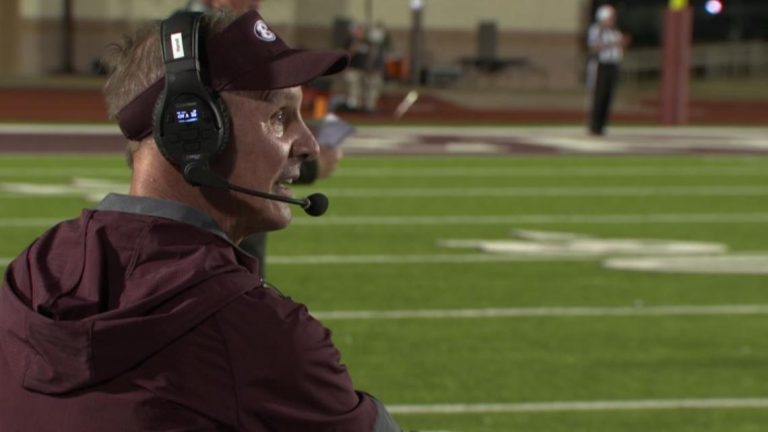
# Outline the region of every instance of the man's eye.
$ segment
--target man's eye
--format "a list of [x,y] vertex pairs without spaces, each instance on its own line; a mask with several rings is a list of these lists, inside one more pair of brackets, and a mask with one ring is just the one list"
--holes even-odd
[[274,123],[281,124],[285,124],[287,120],[287,115],[285,111],[286,110],[279,110],[273,115],[272,119]]
[[285,110],[282,109],[273,114],[270,120],[272,130],[274,134],[278,137],[282,137],[286,130],[287,126],[288,116]]

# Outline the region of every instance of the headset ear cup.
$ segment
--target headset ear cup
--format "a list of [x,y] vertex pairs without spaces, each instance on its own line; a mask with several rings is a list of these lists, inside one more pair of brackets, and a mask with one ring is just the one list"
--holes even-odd
[[167,147],[164,142],[161,131],[163,127],[163,113],[165,106],[166,92],[164,89],[156,101],[153,111],[152,121],[153,123],[153,135],[156,145],[162,154],[168,161],[177,166],[181,166],[183,162],[177,159]]
[[221,117],[221,126],[222,128],[217,148],[212,153],[210,157],[213,161],[219,155],[223,154],[230,142],[231,136],[231,118],[226,104],[219,94],[214,92],[209,92],[213,104],[217,110]]
[[[194,153],[190,155],[176,138],[174,142],[169,142],[174,136],[164,138],[172,129],[173,125],[167,124],[168,120],[166,110],[170,109],[168,103],[167,93],[164,91],[157,100],[153,111],[153,133],[156,144],[161,153],[169,162],[182,169],[191,160],[203,161],[207,164],[223,153],[227,146],[231,136],[231,119],[225,103],[217,93],[208,91],[203,99],[198,99],[202,104],[202,109],[211,114],[204,116],[212,122],[206,127],[213,128],[206,132],[210,138],[201,140],[201,147],[195,152],[198,156],[194,157]],[[214,118],[220,120],[215,122]]]

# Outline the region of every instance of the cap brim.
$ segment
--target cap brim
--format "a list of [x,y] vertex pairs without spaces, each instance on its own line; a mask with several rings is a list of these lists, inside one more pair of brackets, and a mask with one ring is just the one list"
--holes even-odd
[[261,67],[255,70],[248,71],[228,83],[214,83],[214,87],[218,90],[267,90],[288,88],[305,84],[319,77],[335,74],[344,70],[349,64],[349,55],[343,51],[290,49],[271,60],[267,68]]

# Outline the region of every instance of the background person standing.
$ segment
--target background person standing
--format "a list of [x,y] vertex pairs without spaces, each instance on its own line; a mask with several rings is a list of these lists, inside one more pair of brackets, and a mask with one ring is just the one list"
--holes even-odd
[[367,62],[366,72],[364,81],[365,85],[365,97],[364,102],[366,111],[370,113],[376,112],[384,80],[383,78],[385,67],[387,54],[390,48],[391,43],[389,34],[383,23],[379,21],[372,26],[367,32],[367,38],[370,50]]
[[617,28],[617,19],[615,7],[608,5],[603,5],[596,10],[595,21],[588,30],[587,42],[590,58],[588,69],[588,89],[591,93],[591,108],[589,124],[590,133],[594,135],[603,135],[609,116],[613,98],[619,77],[619,67],[623,57],[624,48],[628,39]]
[[343,75],[346,85],[346,102],[343,108],[347,111],[361,111],[364,107],[365,82],[366,74],[368,68],[371,48],[366,33],[365,27],[359,23],[352,23],[344,45],[350,56],[350,67],[346,69]]

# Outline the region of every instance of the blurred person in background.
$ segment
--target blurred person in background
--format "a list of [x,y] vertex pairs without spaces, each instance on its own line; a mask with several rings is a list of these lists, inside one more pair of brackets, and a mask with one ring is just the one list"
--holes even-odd
[[364,101],[365,110],[371,113],[376,112],[383,84],[383,76],[385,72],[386,62],[386,58],[391,46],[390,36],[382,21],[378,21],[367,32],[367,38],[370,51],[368,55],[364,81],[365,92]]
[[345,109],[349,111],[375,113],[377,109],[382,88],[386,62],[386,56],[390,46],[390,36],[382,22],[378,22],[369,28],[359,23],[351,23],[345,47],[350,53],[351,63],[344,75],[347,93]]
[[[400,430],[381,403],[366,393],[356,391],[327,330],[303,307],[264,282],[258,261],[234,246],[252,233],[285,228],[293,217],[287,203],[219,188],[197,185],[193,172],[287,198],[292,195],[288,185],[299,176],[300,161],[316,157],[319,150],[300,113],[301,85],[320,76],[341,72],[348,63],[345,52],[291,50],[254,10],[240,16],[176,14],[161,28],[157,23],[142,29],[114,48],[104,92],[110,116],[116,118],[128,143],[127,154],[132,172],[130,194],[109,194],[96,209],[85,209],[79,218],[60,223],[42,235],[8,265],[0,294],[0,432],[200,431],[279,431],[396,432]],[[203,74],[190,68],[193,27],[199,22],[205,40],[200,42]],[[191,133],[200,139],[196,147],[184,142]]]
[[350,24],[349,31],[344,47],[349,53],[351,59],[349,68],[345,71],[343,75],[346,85],[346,102],[343,109],[347,111],[361,111],[363,108],[363,98],[365,93],[364,82],[367,69],[369,62],[370,46],[366,36],[365,27],[359,23],[354,22]]
[[602,5],[596,10],[595,21],[588,29],[587,42],[590,58],[588,63],[587,88],[591,93],[590,98],[591,103],[589,121],[589,130],[592,135],[598,136],[603,135],[610,116],[611,108],[619,78],[619,69],[623,56],[624,49],[630,40],[618,30],[616,9],[609,5]]

